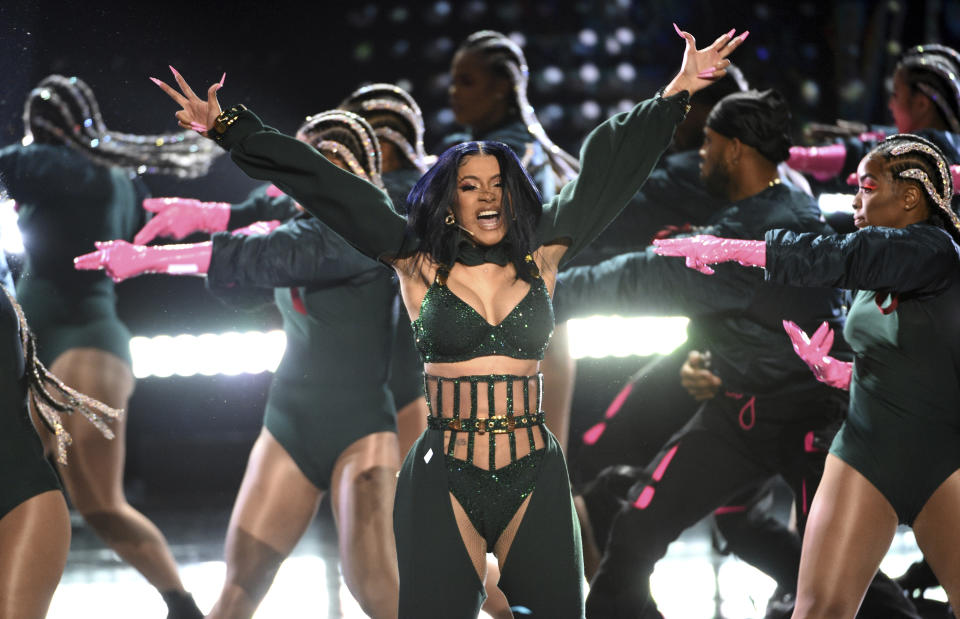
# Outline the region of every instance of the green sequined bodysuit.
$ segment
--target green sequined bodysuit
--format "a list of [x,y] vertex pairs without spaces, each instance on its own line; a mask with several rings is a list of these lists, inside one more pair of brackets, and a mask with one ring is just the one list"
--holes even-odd
[[553,308],[543,278],[535,277],[528,292],[506,317],[497,325],[490,324],[471,306],[456,295],[445,284],[448,269],[441,267],[434,282],[428,290],[421,304],[419,316],[412,322],[417,346],[425,363],[445,363],[462,361],[484,356],[500,355],[518,359],[542,359],[554,327]]

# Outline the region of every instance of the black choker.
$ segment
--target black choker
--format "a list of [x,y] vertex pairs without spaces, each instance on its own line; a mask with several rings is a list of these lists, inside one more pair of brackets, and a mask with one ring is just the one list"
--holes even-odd
[[462,239],[459,243],[457,249],[456,261],[468,266],[477,266],[486,263],[490,263],[505,267],[510,261],[510,248],[508,244],[502,241],[496,245],[488,246],[480,246],[467,239]]

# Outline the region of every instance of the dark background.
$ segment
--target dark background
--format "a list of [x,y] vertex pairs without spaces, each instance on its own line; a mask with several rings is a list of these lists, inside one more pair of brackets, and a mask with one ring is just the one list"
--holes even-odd
[[[446,74],[454,48],[471,32],[486,28],[521,34],[531,71],[530,99],[552,139],[573,153],[590,127],[625,103],[650,96],[678,68],[682,47],[670,22],[698,35],[701,46],[732,27],[752,33],[734,58],[755,88],[780,88],[792,105],[798,142],[805,123],[843,118],[875,123],[888,123],[886,79],[902,49],[925,42],[960,43],[960,0],[802,2],[666,1],[359,2],[141,2],[132,4],[81,2],[6,2],[0,5],[0,145],[22,138],[21,107],[28,90],[48,73],[80,76],[95,90],[108,128],[133,133],[159,133],[176,129],[174,104],[146,79],[149,75],[170,81],[168,63],[174,66],[199,90],[228,72],[221,103],[244,102],[277,128],[292,133],[306,115],[336,106],[350,91],[369,81],[395,81],[409,89],[425,111],[428,149],[454,129],[446,103]],[[149,378],[140,380],[130,408],[128,476],[133,499],[143,501],[202,496],[213,501],[231,502],[259,425],[270,374],[240,376]],[[225,307],[207,294],[198,278],[141,277],[118,285],[121,314],[136,336],[278,328],[276,311],[242,312]],[[581,360],[573,431],[590,426],[625,379],[644,359]],[[256,185],[222,157],[207,177],[183,183],[160,177],[146,178],[154,194],[239,201]]]

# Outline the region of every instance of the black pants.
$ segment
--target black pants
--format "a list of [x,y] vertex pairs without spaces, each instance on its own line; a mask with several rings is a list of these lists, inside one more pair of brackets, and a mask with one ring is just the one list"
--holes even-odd
[[758,486],[775,474],[781,475],[793,491],[796,499],[798,523],[802,530],[809,505],[822,473],[825,453],[809,443],[812,434],[836,422],[846,411],[842,398],[829,396],[801,399],[767,400],[745,394],[720,396],[704,404],[693,418],[665,444],[658,455],[644,470],[645,476],[629,490],[626,504],[615,516],[609,535],[605,554],[591,588],[587,604],[588,617],[605,618],[659,616],[649,594],[649,577],[655,564],[683,530],[747,490]]
[[[595,540],[602,546],[607,539],[613,519],[623,504],[623,497],[631,486],[644,477],[645,466],[653,460],[666,442],[689,422],[700,406],[680,384],[679,371],[693,345],[688,344],[679,348],[669,355],[657,357],[634,375],[607,410],[604,431],[580,447],[573,472],[588,512]],[[800,554],[800,538],[769,514],[765,506],[770,503],[771,485],[768,477],[748,487],[725,503],[715,515],[716,526],[726,541],[728,550],[775,579],[781,589],[795,591]]]
[[[443,432],[427,429],[406,457],[399,476],[394,512],[394,529],[396,538],[400,581],[399,619],[475,619],[485,596],[483,585],[462,542],[451,506],[443,448]],[[535,487],[522,522],[501,568],[500,586],[512,607],[524,607],[534,619],[578,619],[583,617],[583,570],[579,528],[573,507],[565,461],[556,439],[550,433]]]

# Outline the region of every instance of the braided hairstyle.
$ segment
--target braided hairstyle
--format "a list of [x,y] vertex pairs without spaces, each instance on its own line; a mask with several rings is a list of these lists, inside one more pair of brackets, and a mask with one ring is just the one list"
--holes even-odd
[[474,53],[484,60],[488,69],[496,76],[508,79],[513,86],[513,98],[511,102],[513,107],[536,140],[540,143],[549,160],[552,169],[562,185],[571,180],[579,173],[579,160],[562,150],[550,140],[538,119],[527,97],[529,71],[525,56],[519,45],[502,33],[489,30],[483,30],[472,34],[461,44],[456,53]]
[[358,88],[339,105],[339,109],[352,112],[364,118],[373,128],[380,141],[392,143],[402,155],[408,167],[417,168],[421,173],[425,173],[433,159],[426,154],[424,147],[424,139],[425,127],[422,113],[418,105],[408,92],[393,84],[377,83]]
[[921,92],[933,101],[940,117],[952,133],[960,133],[960,54],[952,48],[937,44],[915,46],[905,52],[897,66],[912,92]]
[[135,135],[111,131],[104,124],[97,101],[88,85],[80,78],[51,75],[44,78],[29,94],[24,105],[23,120],[25,132],[23,145],[34,143],[64,145],[103,165],[127,168],[139,173],[168,174],[183,178],[192,178],[206,174],[214,159],[223,152],[211,141],[192,131],[158,135]]
[[328,157],[336,157],[344,161],[352,173],[383,189],[381,174],[381,154],[379,142],[374,130],[367,121],[355,113],[343,110],[330,110],[307,118],[306,122],[297,130],[296,138],[309,144]]
[[930,214],[928,219],[929,223],[945,229],[960,243],[960,220],[952,203],[954,189],[948,161],[941,150],[932,142],[914,134],[897,134],[888,137],[868,153],[868,157],[875,156],[883,159],[895,183],[911,183],[920,189],[926,200]]

